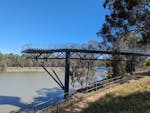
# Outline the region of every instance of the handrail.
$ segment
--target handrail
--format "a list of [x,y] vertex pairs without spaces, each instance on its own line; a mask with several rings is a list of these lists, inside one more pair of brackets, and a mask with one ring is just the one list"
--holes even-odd
[[119,79],[109,82],[99,85],[96,85],[96,86],[86,90],[85,92],[87,92],[92,91],[96,89],[96,90],[101,88],[105,88],[105,86],[107,86],[113,83],[116,83],[122,80],[120,77]]
[[99,47],[92,47],[92,48],[87,45],[88,46],[83,48],[82,45],[78,44],[65,44],[67,45],[63,44],[62,46],[62,44],[54,46],[48,47],[47,49],[33,48],[31,44],[27,44],[23,46],[22,47],[22,51],[29,50],[27,49],[38,50],[52,50],[65,49],[69,49],[84,50],[88,50],[99,51],[103,51],[118,52],[122,52],[131,53],[135,53],[139,54],[137,53],[146,54],[150,54],[150,50],[148,49],[134,48],[123,49],[113,48],[105,48],[107,47],[102,48],[98,46]]
[[[45,109],[49,108],[49,107],[54,105],[55,104],[51,101],[55,100],[53,99],[56,98],[57,102],[55,103],[56,105],[60,103],[61,102],[66,101],[62,98],[67,94],[69,94],[68,98],[67,99],[72,97],[70,96],[74,94],[74,91],[70,91],[69,93],[65,93],[58,95],[54,97],[52,97],[48,100],[44,102],[41,102],[37,104],[33,105],[34,111],[35,112],[39,111],[43,111]],[[41,109],[39,109],[37,108],[43,105],[48,103],[53,103],[49,105],[48,106]],[[63,99],[59,101],[58,99],[60,99],[61,98]]]
[[106,84],[106,86],[112,83],[118,82],[118,81],[122,80],[122,77],[120,76],[112,78],[109,79],[106,79],[96,82],[92,84],[86,85],[88,86],[84,88],[86,89],[85,92],[93,91],[92,90],[98,89],[105,86]]
[[94,84],[89,84],[89,86],[92,85],[98,84],[102,82],[109,81],[121,78],[121,76],[117,76],[119,77],[109,78],[111,79],[106,79],[99,81],[92,83]]
[[[101,88],[102,86],[105,87],[103,86],[108,86],[109,84],[119,82],[121,80],[121,76],[117,77],[104,80],[91,84],[92,85],[97,84],[95,83],[99,84],[97,83],[104,83],[100,85],[96,85],[96,86],[86,90],[85,92],[87,92],[92,91],[92,90]],[[58,98],[59,100],[61,96],[62,97],[62,99],[65,94],[64,92],[63,94],[58,95],[52,98],[51,98],[48,100],[44,102],[39,103],[35,105],[34,104],[34,109],[35,111],[43,111],[45,109],[49,108],[52,104],[48,106],[43,108],[44,109],[40,109],[38,110],[38,106],[39,107],[45,104],[50,102],[51,103],[55,97],[57,101]],[[69,94],[69,97],[67,98],[71,98],[72,95],[74,95],[75,91],[70,91]],[[56,103],[56,105],[60,103],[60,102],[64,102],[66,100],[63,99],[61,100]],[[89,86],[88,84],[87,88]],[[69,93],[66,93],[66,95],[67,94]]]

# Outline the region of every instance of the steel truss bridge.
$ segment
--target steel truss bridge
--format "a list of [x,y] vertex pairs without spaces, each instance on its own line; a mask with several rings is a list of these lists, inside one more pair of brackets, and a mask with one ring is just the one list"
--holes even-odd
[[[142,56],[149,57],[150,55],[150,50],[141,50],[137,49],[119,50],[108,50],[102,49],[90,49],[72,48],[68,48],[58,49],[60,48],[54,49],[42,49],[29,48],[22,50],[22,53],[26,54],[27,56],[36,60],[39,64],[52,78],[64,91],[65,97],[67,97],[69,93],[69,84],[70,66],[70,60],[99,60],[110,61],[114,61],[111,58],[112,55],[116,55],[133,56]],[[52,60],[50,59],[60,59],[65,60],[65,81],[64,85],[54,70],[52,69],[53,74],[49,71],[46,68],[40,61],[40,60],[44,60],[48,62],[48,60]],[[133,65],[132,60],[131,60],[126,59],[122,61],[130,61],[131,69],[130,68],[131,72],[130,71],[131,75],[133,70]],[[115,59],[115,60],[120,61],[120,60]]]

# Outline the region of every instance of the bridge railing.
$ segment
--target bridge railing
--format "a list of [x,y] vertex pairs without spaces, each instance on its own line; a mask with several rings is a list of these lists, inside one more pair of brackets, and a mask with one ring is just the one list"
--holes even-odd
[[[48,48],[44,48],[47,50],[54,49],[77,49],[81,50],[79,49],[89,50],[104,51],[120,52],[131,53],[136,53],[145,54],[149,54],[150,56],[150,50],[147,49],[135,48],[122,49],[118,48],[117,49],[115,48],[107,48],[103,46],[96,45],[95,47],[93,44],[93,46],[85,44],[86,45],[80,44],[58,44],[58,45],[56,44],[54,45],[49,45]],[[32,45],[33,44],[27,44],[23,46],[22,47],[22,51],[29,49],[38,49],[38,48],[33,48]],[[39,48],[39,50],[40,49],[42,48]]]
[[[56,96],[52,97],[46,101],[45,102],[41,102],[33,105],[33,109],[34,113],[37,112],[41,112],[49,108],[54,107],[58,107],[59,104],[71,99],[73,94],[74,94],[74,91],[69,91],[71,92],[67,93],[60,94]],[[66,94],[70,95],[66,98],[68,99],[64,99],[64,97]]]
[[128,53],[126,52],[131,53],[136,53],[145,54],[149,54],[150,56],[150,50],[146,49],[135,48],[132,48],[128,49],[121,49],[117,51],[125,52]]
[[26,44],[21,47],[21,51],[27,50],[28,49],[32,49],[32,44]]
[[[72,104],[71,105],[76,102],[76,101],[81,99],[83,95],[82,96],[78,95],[78,92],[76,96],[76,93],[73,91],[72,91],[68,94],[70,95],[67,100],[64,100],[63,98],[65,94],[61,94],[48,100],[49,101],[39,103],[35,105],[34,106],[34,112],[39,112],[39,113],[41,112],[42,113],[42,111],[55,111],[55,113],[60,113],[60,112],[63,108],[64,106],[70,104],[68,105]],[[85,96],[89,94],[86,92],[91,92],[95,91],[109,88],[111,86],[116,83],[120,83],[122,80],[121,76],[118,77],[116,77],[108,79],[102,80],[103,81],[96,82],[92,84],[90,84],[86,86],[87,88],[83,93],[85,92],[86,93]]]
[[97,91],[99,89],[107,88],[109,85],[120,82],[122,81],[122,77],[120,76],[112,78],[108,79],[105,79],[101,81],[96,82],[92,84],[90,84],[87,86],[85,87],[87,87],[85,91],[86,92]]

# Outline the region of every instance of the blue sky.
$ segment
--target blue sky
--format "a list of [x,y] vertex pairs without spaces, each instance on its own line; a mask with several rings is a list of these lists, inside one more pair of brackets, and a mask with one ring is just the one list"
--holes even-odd
[[85,43],[90,40],[94,39],[100,41],[101,39],[96,36],[96,33],[101,27],[104,22],[104,17],[107,12],[103,9],[102,5],[104,1],[105,0],[0,0],[0,51],[3,53],[8,53],[12,52],[15,53],[20,54],[21,49],[22,45],[27,44],[31,44],[36,47],[38,46],[41,47],[47,47],[50,45],[60,44],[73,43]]

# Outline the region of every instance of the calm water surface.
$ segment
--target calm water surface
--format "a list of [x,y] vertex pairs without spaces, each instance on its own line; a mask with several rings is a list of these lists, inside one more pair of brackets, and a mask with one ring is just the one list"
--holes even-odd
[[[47,73],[39,73],[33,72],[35,73],[0,73],[0,113],[2,113],[14,111],[31,107],[36,104],[42,102],[44,102],[54,97],[63,93],[62,89],[58,87],[58,86],[51,78]],[[64,83],[64,77],[63,73],[59,73],[59,77],[60,77],[63,83]],[[95,75],[94,80],[95,78],[99,80],[103,78],[103,77]],[[69,88],[73,89],[72,87]]]

